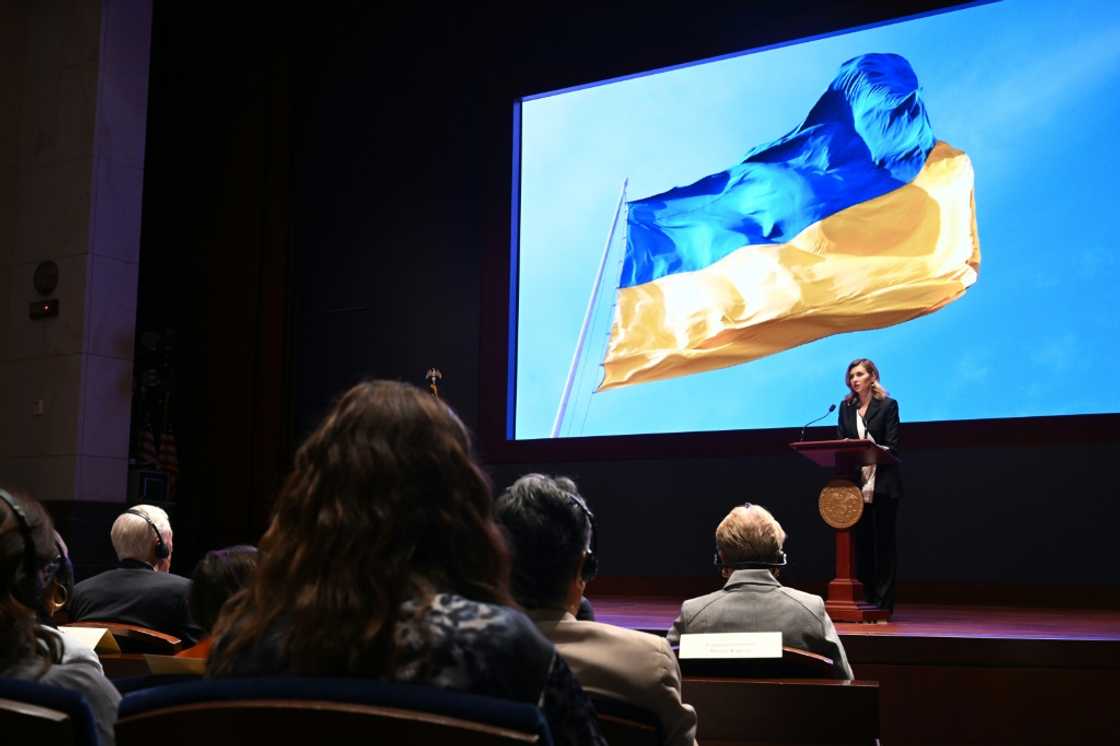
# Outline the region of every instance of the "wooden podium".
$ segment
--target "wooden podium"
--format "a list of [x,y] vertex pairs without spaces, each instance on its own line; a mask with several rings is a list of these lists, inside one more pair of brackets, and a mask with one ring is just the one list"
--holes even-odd
[[789,444],[793,449],[818,465],[833,470],[833,477],[821,491],[818,504],[822,519],[836,530],[835,578],[829,583],[825,608],[833,621],[848,622],[874,622],[889,619],[891,612],[865,602],[862,583],[854,576],[854,547],[850,530],[861,518],[864,504],[860,488],[848,479],[853,468],[864,465],[897,463],[897,458],[871,441],[858,439],[818,441],[800,441]]

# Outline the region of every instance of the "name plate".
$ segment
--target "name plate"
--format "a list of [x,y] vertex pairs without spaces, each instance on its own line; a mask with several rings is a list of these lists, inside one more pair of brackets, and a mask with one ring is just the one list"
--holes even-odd
[[73,643],[79,646],[94,650],[94,652],[102,654],[117,654],[121,652],[119,645],[112,634],[107,628],[92,627],[62,626],[58,628],[60,633]]
[[679,654],[680,659],[741,659],[782,658],[782,632],[746,632],[744,633],[709,633],[685,634],[680,637]]

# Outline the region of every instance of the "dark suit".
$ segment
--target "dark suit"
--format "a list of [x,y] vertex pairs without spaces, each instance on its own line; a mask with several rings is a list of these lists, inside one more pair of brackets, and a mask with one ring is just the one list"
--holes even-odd
[[190,582],[188,578],[168,573],[157,572],[145,563],[134,560],[123,560],[117,568],[101,573],[76,584],[68,609],[73,621],[114,621],[139,625],[181,638],[186,645],[193,645],[200,635],[200,629],[190,621],[188,601]]
[[[876,469],[873,503],[865,506],[864,515],[853,531],[856,552],[857,574],[864,587],[868,600],[887,609],[893,609],[895,598],[895,585],[897,565],[896,528],[897,511],[902,493],[901,475],[898,464],[881,464]],[[867,431],[877,444],[887,447],[893,455],[898,455],[899,433],[899,410],[897,401],[888,397],[870,400],[864,420]],[[858,438],[857,421],[858,399],[850,404],[845,401],[840,408],[838,430],[841,438]],[[860,474],[854,474],[853,479],[858,485],[861,481]]]

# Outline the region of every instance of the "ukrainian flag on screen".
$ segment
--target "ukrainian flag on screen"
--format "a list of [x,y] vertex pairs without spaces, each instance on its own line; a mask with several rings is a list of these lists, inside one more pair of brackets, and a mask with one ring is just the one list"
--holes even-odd
[[774,142],[753,148],[740,164],[689,185],[628,203],[626,248],[600,390],[727,367],[771,355],[833,334],[886,327],[935,311],[963,295],[978,277],[980,254],[975,217],[972,164],[966,154],[934,138],[916,75],[906,59],[896,54],[865,54],[847,62],[798,128]]

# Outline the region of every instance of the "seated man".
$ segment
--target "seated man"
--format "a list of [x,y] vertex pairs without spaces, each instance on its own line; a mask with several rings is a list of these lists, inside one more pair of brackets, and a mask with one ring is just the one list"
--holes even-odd
[[507,536],[513,556],[512,591],[542,632],[551,640],[588,694],[626,701],[656,715],[661,723],[665,743],[677,746],[694,746],[697,718],[693,708],[681,702],[681,677],[679,665],[668,643],[661,637],[593,621],[580,621],[575,618],[587,582],[594,577],[596,566],[593,516],[571,480],[531,474],[519,479],[498,498],[495,513]]
[[853,675],[843,647],[821,597],[782,586],[776,576],[776,568],[785,564],[783,546],[786,536],[780,524],[765,508],[748,503],[732,510],[716,528],[717,563],[727,581],[721,590],[685,602],[668,635],[669,642],[676,645],[683,634],[730,632],[782,632],[782,645],[798,648],[826,656],[834,661],[836,678],[852,679]]
[[75,585],[69,611],[73,621],[111,621],[135,624],[179,637],[186,646],[197,642],[199,630],[190,620],[188,602],[190,579],[169,573],[172,551],[172,532],[166,512],[155,506],[137,505],[118,516],[111,529],[111,540],[119,561],[119,566],[87,579]]

